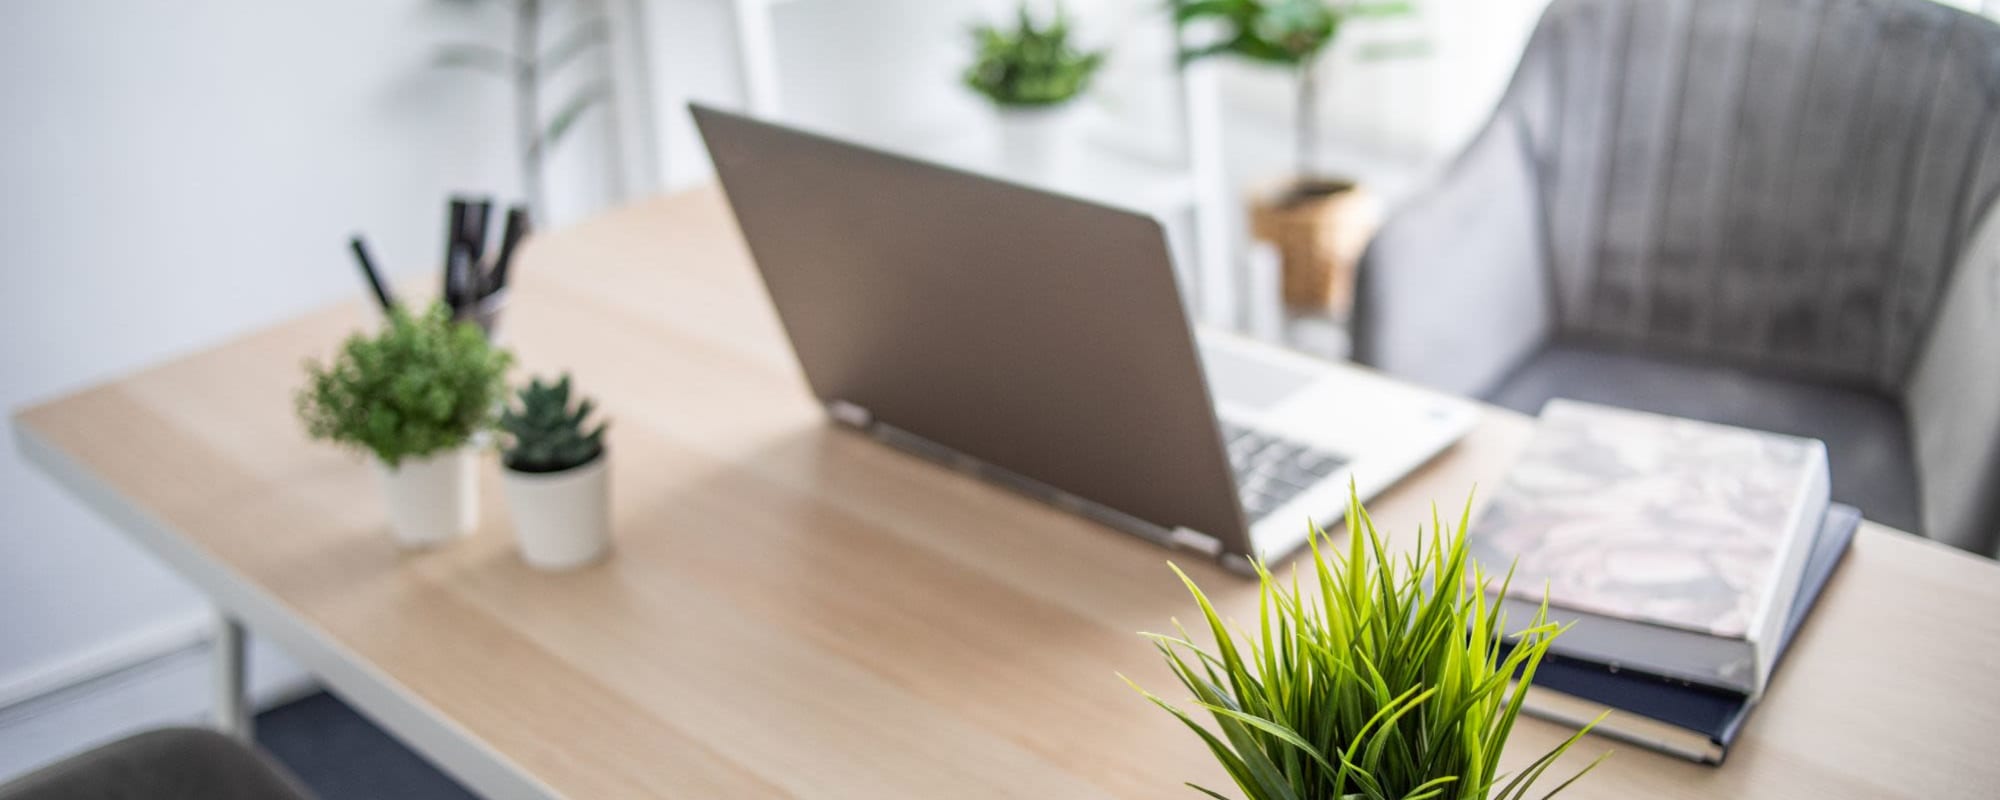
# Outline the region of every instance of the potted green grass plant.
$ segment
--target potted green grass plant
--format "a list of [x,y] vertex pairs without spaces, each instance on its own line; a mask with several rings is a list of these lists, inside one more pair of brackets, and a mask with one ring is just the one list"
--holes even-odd
[[586,397],[571,403],[571,377],[565,373],[554,384],[535,379],[518,391],[519,405],[505,409],[499,423],[507,439],[502,443],[503,487],[513,518],[521,557],[532,566],[552,570],[568,569],[596,561],[608,550],[610,542],[608,460],[604,444],[606,422],[589,422],[594,403]]
[[990,101],[997,114],[1002,165],[1008,169],[1033,174],[1054,174],[1066,167],[1073,144],[1076,113],[1075,99],[1084,92],[1103,61],[1104,52],[1079,50],[1071,41],[1070,19],[1060,3],[1052,20],[1044,26],[1036,22],[1025,3],[1017,8],[1015,24],[1009,30],[993,24],[981,24],[972,31],[977,55],[963,77],[967,85]]
[[[1181,62],[1186,63],[1215,56],[1229,56],[1291,72],[1296,100],[1293,132],[1294,160],[1290,177],[1272,193],[1254,198],[1251,216],[1254,235],[1276,246],[1282,259],[1282,293],[1287,306],[1303,310],[1327,310],[1344,315],[1352,304],[1353,268],[1379,220],[1379,203],[1355,180],[1319,173],[1316,158],[1319,96],[1318,67],[1326,50],[1350,22],[1412,14],[1412,4],[1403,0],[1171,0],[1176,21],[1184,30],[1205,29],[1204,34],[1185,34]],[[1394,56],[1421,49],[1406,43],[1368,48],[1363,57]]]
[[[1282,581],[1259,564],[1259,615],[1254,636],[1233,633],[1195,582],[1174,568],[1198,603],[1215,644],[1204,649],[1184,629],[1173,635],[1148,634],[1192,698],[1188,710],[1138,689],[1200,736],[1247,800],[1518,800],[1590,727],[1586,727],[1511,775],[1499,772],[1499,761],[1524,697],[1511,681],[1529,682],[1560,628],[1546,619],[1546,605],[1514,629],[1483,590],[1488,577],[1469,557],[1464,536],[1471,506],[1450,533],[1434,513],[1433,527],[1411,554],[1390,554],[1358,499],[1350,498],[1346,554],[1321,548],[1327,534],[1314,529],[1309,558]],[[1554,795],[1597,764],[1593,762],[1546,794]],[[1189,785],[1212,798],[1225,797],[1212,789]],[[1196,712],[1211,717],[1213,730],[1196,719]]]
[[420,315],[393,308],[384,327],[374,335],[354,334],[329,363],[307,362],[308,384],[297,394],[298,411],[310,436],[371,453],[384,483],[391,532],[399,544],[411,548],[432,547],[471,532],[478,524],[476,449],[469,446],[477,434],[490,428],[504,392],[504,374],[512,357],[491,345],[476,324],[453,322],[446,307],[438,303]]

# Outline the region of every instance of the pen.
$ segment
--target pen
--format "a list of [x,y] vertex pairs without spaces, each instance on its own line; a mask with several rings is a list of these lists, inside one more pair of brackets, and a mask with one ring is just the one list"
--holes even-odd
[[471,256],[470,261],[476,265],[483,262],[487,240],[488,224],[492,208],[492,198],[481,198],[468,203],[463,239]]
[[392,312],[396,305],[394,299],[375,266],[362,237],[357,233],[349,239],[351,249],[384,314]]
[[443,268],[443,300],[455,315],[463,303],[458,293],[462,280],[459,275],[463,232],[468,209],[467,201],[459,197],[452,197],[450,201],[445,257]]
[[469,203],[463,238],[463,246],[467,253],[466,264],[468,271],[464,278],[467,306],[474,304],[487,292],[490,270],[486,262],[485,252],[488,236],[488,225],[493,204],[490,197],[482,197]]
[[506,287],[507,275],[516,246],[530,231],[530,220],[525,206],[516,205],[510,208],[507,215],[501,248],[491,274],[491,285],[486,294],[497,292]]

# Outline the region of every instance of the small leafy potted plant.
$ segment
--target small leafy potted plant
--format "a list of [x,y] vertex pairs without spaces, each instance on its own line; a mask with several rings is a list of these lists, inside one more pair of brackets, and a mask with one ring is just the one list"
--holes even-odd
[[[1214,732],[1188,712],[1142,689],[1138,690],[1198,734],[1248,800],[1320,800],[1420,798],[1443,800],[1518,800],[1589,729],[1583,729],[1510,776],[1499,773],[1499,760],[1523,701],[1523,692],[1560,629],[1546,619],[1547,604],[1510,635],[1507,621],[1483,591],[1488,578],[1469,557],[1464,536],[1471,506],[1450,535],[1438,519],[1413,555],[1390,555],[1358,499],[1350,497],[1346,556],[1321,550],[1324,533],[1315,529],[1304,575],[1280,581],[1259,563],[1259,636],[1234,634],[1195,582],[1175,568],[1202,611],[1216,646],[1204,649],[1183,629],[1175,635],[1148,634],[1192,698],[1192,707],[1213,717]],[[1547,794],[1555,794],[1595,766],[1594,762]],[[1189,785],[1208,796],[1222,798],[1215,790]]]
[[365,451],[373,455],[387,498],[390,529],[398,543],[409,548],[428,548],[472,532],[478,524],[476,449],[469,447],[476,435],[491,427],[495,408],[504,395],[504,374],[512,357],[491,345],[476,325],[452,322],[449,310],[439,303],[418,316],[397,307],[390,310],[386,325],[374,335],[351,335],[330,363],[307,362],[308,383],[297,396],[298,411],[310,436]]
[[[1286,305],[1298,310],[1327,310],[1343,315],[1351,308],[1355,264],[1378,222],[1379,206],[1366,189],[1351,179],[1320,174],[1314,162],[1318,131],[1318,67],[1320,59],[1347,22],[1409,14],[1413,5],[1399,0],[1172,0],[1176,22],[1184,29],[1208,28],[1208,38],[1184,45],[1180,58],[1183,64],[1213,56],[1228,55],[1292,71],[1295,88],[1294,164],[1290,178],[1274,193],[1253,200],[1252,227],[1256,237],[1276,245],[1282,260],[1282,294]],[[1364,56],[1391,56],[1421,49],[1413,43],[1372,47]]]
[[529,565],[548,570],[568,569],[596,561],[606,552],[610,544],[608,462],[604,442],[607,423],[589,424],[594,403],[586,397],[571,405],[571,377],[566,373],[550,385],[536,378],[518,391],[519,406],[505,409],[499,424],[508,439],[502,445],[503,487],[513,518],[522,557]]
[[1070,42],[1070,20],[1061,4],[1047,26],[1038,25],[1024,3],[1019,8],[1011,31],[992,24],[978,25],[973,32],[977,54],[963,77],[968,86],[991,101],[998,115],[1001,157],[1005,168],[1036,174],[1052,174],[1064,168],[1069,156],[1077,110],[1073,101],[1084,91],[1105,57],[1102,51],[1082,51]]

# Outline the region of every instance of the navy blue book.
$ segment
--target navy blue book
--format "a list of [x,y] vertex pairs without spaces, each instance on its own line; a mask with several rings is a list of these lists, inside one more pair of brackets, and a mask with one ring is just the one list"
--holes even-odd
[[[1685,681],[1550,654],[1539,667],[1522,709],[1532,715],[1580,727],[1610,707],[1616,711],[1594,730],[1600,734],[1702,763],[1720,764],[1757,701],[1752,697]],[[1804,566],[1803,579],[1786,619],[1774,654],[1779,663],[1847,550],[1861,522],[1861,513],[1849,505],[1829,504]]]

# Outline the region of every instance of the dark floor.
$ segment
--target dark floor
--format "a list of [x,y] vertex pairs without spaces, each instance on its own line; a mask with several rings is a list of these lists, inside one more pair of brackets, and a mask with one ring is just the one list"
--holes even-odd
[[255,722],[256,739],[323,800],[473,800],[477,797],[334,696],[323,692],[259,714]]

